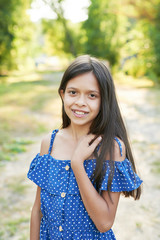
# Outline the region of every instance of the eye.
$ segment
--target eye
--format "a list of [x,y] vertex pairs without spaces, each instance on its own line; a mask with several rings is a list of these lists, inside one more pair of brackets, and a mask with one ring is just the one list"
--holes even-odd
[[70,95],[75,95],[76,93],[76,91],[74,90],[72,90],[70,91],[69,92]]
[[96,95],[92,93],[88,95],[90,96],[88,97],[92,98],[96,98]]

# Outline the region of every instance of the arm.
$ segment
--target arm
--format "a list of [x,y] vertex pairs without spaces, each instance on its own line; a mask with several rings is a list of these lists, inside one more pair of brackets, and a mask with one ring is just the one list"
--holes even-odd
[[[31,212],[30,230],[30,240],[39,240],[40,238],[39,234],[40,232],[40,225],[42,214],[40,209],[41,205],[40,197],[41,189],[38,185],[37,189],[35,201]],[[48,135],[42,140],[40,154],[41,156],[45,154],[47,154],[49,146],[50,140],[50,135]]]
[[35,200],[31,213],[30,231],[30,240],[39,240],[40,236],[39,237],[40,229],[40,223],[42,215],[41,213],[40,206],[40,196],[41,188],[39,187],[37,187],[36,199]]
[[[100,232],[106,232],[112,227],[114,220],[119,200],[120,194],[120,193],[116,192],[118,193],[111,192],[110,197],[111,195],[112,202],[110,199],[107,191],[102,191],[102,192],[101,196],[96,190],[92,184],[85,171],[83,163],[85,158],[86,160],[91,154],[100,141],[100,140],[96,139],[89,147],[88,143],[93,139],[93,134],[91,138],[91,136],[87,136],[83,139],[81,141],[78,145],[73,154],[71,161],[71,165],[77,181],[82,199],[86,209],[89,215],[93,221],[95,225]],[[120,155],[119,150],[115,142],[115,155],[116,159],[121,161],[124,156],[122,158]]]

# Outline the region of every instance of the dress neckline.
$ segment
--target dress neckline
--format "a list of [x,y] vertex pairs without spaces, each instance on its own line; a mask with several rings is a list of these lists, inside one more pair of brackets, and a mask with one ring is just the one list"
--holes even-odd
[[[54,161],[59,162],[66,162],[71,163],[71,160],[69,159],[65,159],[67,160],[63,159],[65,160],[54,158],[52,155],[48,154],[40,155],[40,153],[36,154],[40,157],[45,157],[46,156],[51,157]],[[88,162],[95,161],[97,160],[94,158],[90,159],[87,159],[83,161],[85,162],[90,161]],[[113,161],[116,163],[122,163],[126,161],[127,160],[129,159],[126,158],[122,161]],[[109,162],[112,160],[105,160],[105,162]]]

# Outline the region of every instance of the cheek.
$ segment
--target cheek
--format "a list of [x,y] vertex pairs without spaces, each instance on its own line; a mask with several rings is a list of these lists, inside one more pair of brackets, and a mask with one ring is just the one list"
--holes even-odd
[[99,113],[100,109],[101,101],[100,103],[100,99],[99,101],[95,102],[94,107],[96,112]]
[[63,100],[64,108],[66,109],[70,107],[73,103],[73,102],[72,98],[70,98],[66,96],[64,96]]

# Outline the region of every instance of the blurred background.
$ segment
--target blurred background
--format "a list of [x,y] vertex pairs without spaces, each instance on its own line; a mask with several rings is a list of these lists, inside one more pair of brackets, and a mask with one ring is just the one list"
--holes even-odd
[[160,110],[159,106],[160,98],[160,0],[145,1],[135,0],[80,0],[0,0],[0,190],[0,240],[29,240],[29,227],[30,211],[34,200],[36,187],[26,177],[30,162],[39,150],[42,137],[53,129],[61,127],[61,103],[57,91],[64,70],[75,57],[84,54],[89,54],[102,60],[109,67],[114,78],[121,110],[125,120],[139,173],[144,182],[142,198],[136,202],[130,199],[121,198],[115,222],[113,229],[118,240],[141,240],[160,239],[160,210],[159,206],[160,198],[160,186],[159,182],[160,166]]

